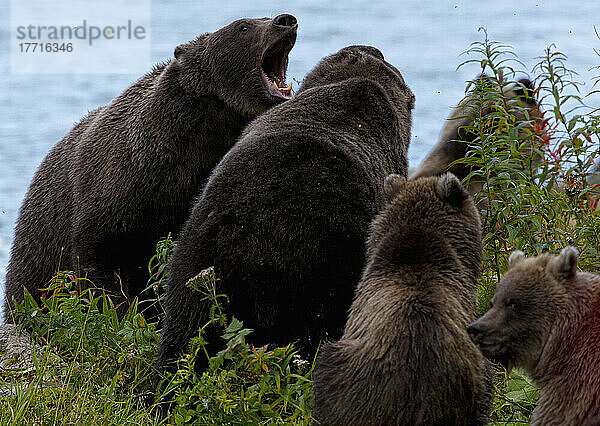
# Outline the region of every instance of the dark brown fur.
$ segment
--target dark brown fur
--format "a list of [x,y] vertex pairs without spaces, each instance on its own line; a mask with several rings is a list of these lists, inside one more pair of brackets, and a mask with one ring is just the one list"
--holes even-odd
[[469,327],[469,332],[484,354],[509,366],[522,367],[540,388],[540,398],[531,420],[532,425],[567,425],[600,425],[600,275],[577,271],[578,255],[576,248],[567,247],[557,256],[546,254],[527,259],[521,251],[514,251],[509,258],[509,269],[502,277],[491,301],[492,307],[485,315]]
[[[37,297],[57,269],[74,270],[90,278],[95,285],[130,298],[139,294],[148,281],[147,264],[157,240],[170,232],[176,234],[188,215],[193,197],[198,193],[213,167],[234,143],[244,127],[251,119],[283,100],[268,93],[260,73],[263,54],[278,41],[291,49],[296,37],[295,19],[288,14],[272,19],[242,19],[175,49],[175,58],[155,68],[128,88],[110,103],[93,111],[73,128],[48,154],[37,171],[21,208],[7,274],[5,313],[13,300],[22,300],[24,288]],[[279,25],[284,21],[294,26]]]
[[[166,317],[159,347],[157,367],[161,371],[182,353],[191,337],[208,321],[209,307],[199,294],[186,287],[186,282],[204,269],[214,265],[219,280],[219,291],[229,296],[227,311],[255,330],[249,338],[256,344],[276,343],[283,344],[298,340],[305,353],[313,353],[322,338],[340,335],[364,259],[364,246],[370,221],[384,204],[384,194],[380,183],[391,171],[407,175],[406,154],[410,137],[411,113],[415,98],[398,71],[384,60],[382,53],[373,47],[353,46],[325,58],[307,77],[295,98],[272,109],[249,125],[241,138],[215,169],[183,230],[172,258],[166,306]],[[211,355],[221,345],[220,330],[210,329],[207,336]],[[198,360],[199,369],[207,364],[204,358]]]
[[386,178],[386,191],[393,199],[390,204],[374,221],[368,245],[367,264],[355,296],[341,341],[322,345],[314,372],[314,417],[321,425],[453,425],[486,423],[493,395],[490,367],[467,334],[466,327],[475,316],[482,247],[479,215],[470,197],[455,176],[447,174],[439,178],[426,178],[409,182],[397,176]]
[[[443,127],[438,142],[411,176],[412,180],[428,176],[438,176],[449,171],[462,180],[471,172],[471,167],[466,164],[451,164],[455,161],[465,157],[477,135],[463,128],[474,124],[470,111],[473,101],[472,94],[469,94],[452,112]],[[503,90],[505,98],[511,102],[512,111],[520,121],[529,120],[536,121],[540,124],[541,115],[538,104],[534,96],[533,84],[528,79],[521,79],[517,83],[506,85]],[[482,182],[475,178],[470,181],[468,188],[469,192],[474,195],[482,189]],[[531,158],[539,158],[538,154],[534,152]],[[492,110],[488,108],[482,113],[487,114]],[[519,101],[519,108],[515,106],[515,101]],[[488,78],[482,75],[482,79]]]

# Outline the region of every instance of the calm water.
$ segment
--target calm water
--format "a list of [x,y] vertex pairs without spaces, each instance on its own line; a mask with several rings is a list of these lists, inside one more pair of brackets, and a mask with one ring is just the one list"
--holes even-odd
[[[474,65],[456,70],[457,65],[467,58],[459,55],[473,42],[481,40],[483,35],[477,28],[486,27],[490,38],[511,45],[530,69],[547,45],[553,43],[569,56],[569,65],[589,81],[591,67],[600,63],[592,48],[600,49],[600,41],[595,37],[593,26],[600,27],[600,7],[597,0],[581,0],[577,2],[508,0],[502,2],[456,1],[447,3],[430,0],[408,1],[348,1],[325,5],[316,1],[232,1],[222,2],[157,0],[152,2],[151,50],[152,62],[158,62],[170,58],[175,46],[205,32],[215,30],[238,18],[272,16],[285,12],[294,14],[299,19],[299,32],[296,46],[291,53],[288,76],[300,80],[322,57],[350,44],[369,44],[378,47],[401,72],[416,96],[409,161],[415,167],[435,142],[444,119],[463,94],[466,80],[473,78],[480,70]],[[9,1],[4,0],[0,7],[0,298],[18,210],[34,172],[48,150],[90,110],[108,102],[139,77],[139,75],[10,75]]]

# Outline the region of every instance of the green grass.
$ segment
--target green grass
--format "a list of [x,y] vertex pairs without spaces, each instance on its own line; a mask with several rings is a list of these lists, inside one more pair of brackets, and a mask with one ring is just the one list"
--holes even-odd
[[[170,424],[310,424],[312,396],[311,377],[314,362],[300,359],[292,344],[281,347],[255,347],[246,343],[245,338],[252,332],[235,318],[228,318],[219,302],[224,296],[217,293],[214,272],[209,268],[191,282],[212,304],[210,323],[221,324],[226,349],[211,356],[208,371],[199,376],[194,371],[194,361],[197,356],[206,356],[202,334],[192,340],[189,353],[180,360],[178,371],[163,378],[161,395],[157,395],[157,401],[170,404],[170,411],[162,410],[158,403],[149,403],[159,334],[155,324],[147,322],[134,300],[123,318],[119,320],[110,296],[99,290],[76,291],[79,278],[67,270],[56,275],[39,305],[28,293],[14,313],[21,328],[29,330],[33,340],[45,346],[44,354],[34,354],[33,367],[22,370],[16,369],[0,373],[0,388],[6,392],[0,399],[0,425],[35,424],[142,424],[147,425]],[[168,239],[159,243],[157,251],[173,243]],[[168,255],[160,262],[165,266]],[[160,273],[153,278],[162,278]]]
[[[207,356],[201,334],[192,340],[189,353],[179,361],[178,372],[163,377],[162,392],[157,398],[170,405],[167,413],[156,403],[148,403],[159,334],[155,325],[147,322],[137,310],[137,301],[133,302],[125,316],[119,320],[109,295],[97,290],[74,291],[78,279],[70,271],[57,274],[46,297],[38,305],[29,294],[14,312],[20,326],[31,331],[32,339],[47,348],[41,353],[34,353],[33,367],[22,370],[9,370],[0,374],[0,386],[7,394],[0,396],[0,425],[57,424],[137,424],[150,425],[173,424],[310,424],[312,407],[312,372],[315,360],[301,360],[291,344],[281,347],[255,347],[245,342],[250,333],[237,318],[228,318],[220,303],[225,296],[217,293],[217,279],[210,268],[199,275],[190,285],[202,292],[212,305],[210,322],[222,325],[225,350],[211,356],[208,370],[200,376],[194,372],[194,361],[197,356]],[[536,389],[518,372],[508,376],[500,371],[497,375],[498,393],[493,417],[520,420],[528,418],[537,397]]]
[[[178,371],[162,379],[163,401],[170,401],[168,412],[149,400],[159,332],[156,322],[148,321],[134,300],[124,317],[119,320],[109,295],[97,289],[77,293],[80,278],[67,271],[58,273],[39,305],[28,295],[15,313],[21,326],[31,332],[32,340],[46,348],[42,353],[34,353],[32,368],[7,370],[0,373],[0,425],[88,424],[151,425],[192,423],[197,424],[310,424],[311,418],[313,359],[303,360],[296,355],[293,344],[281,347],[256,348],[245,341],[252,336],[240,319],[228,317],[221,305],[224,295],[218,294],[214,273],[209,268],[190,282],[212,305],[210,324],[222,326],[225,350],[217,354],[206,354],[201,332],[191,343],[189,353],[180,360]],[[536,126],[532,117],[518,118],[521,105],[501,96],[502,87],[514,80],[521,65],[509,47],[485,40],[473,44],[468,52],[469,60],[462,65],[474,64],[490,78],[470,81],[470,114],[475,119],[469,130],[478,136],[463,162],[476,167],[466,180],[477,179],[485,183],[482,194],[489,204],[482,216],[484,231],[484,268],[479,293],[480,313],[485,312],[498,279],[505,270],[508,255],[515,247],[532,255],[547,251],[557,251],[569,244],[579,247],[582,268],[596,272],[600,267],[600,217],[588,200],[598,190],[585,182],[599,146],[600,118],[597,110],[586,106],[586,101],[597,94],[595,78],[587,94],[581,94],[581,85],[566,65],[566,57],[553,47],[548,49],[531,72],[535,78],[538,96],[545,112],[543,126]],[[523,424],[528,422],[539,394],[534,385],[519,371],[507,372],[496,368],[496,395],[491,420],[494,425]],[[161,290],[168,272],[168,261],[174,242],[169,237],[157,244],[157,252],[148,265],[152,279],[148,289],[156,294],[155,304],[161,312]],[[208,371],[198,377],[193,371],[195,357],[211,355]],[[546,160],[540,164],[531,161],[533,151]]]

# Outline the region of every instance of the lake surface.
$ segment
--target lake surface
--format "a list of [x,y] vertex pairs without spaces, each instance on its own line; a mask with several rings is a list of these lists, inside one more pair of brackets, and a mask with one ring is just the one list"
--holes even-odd
[[[501,2],[443,2],[430,0],[408,1],[354,1],[336,2],[298,1],[294,2],[274,1],[249,2],[240,0],[223,2],[154,0],[151,9],[151,59],[156,63],[172,57],[174,47],[203,33],[213,31],[241,17],[272,17],[285,12],[295,15],[300,23],[296,45],[290,55],[288,79],[300,80],[323,57],[349,44],[368,44],[378,47],[389,61],[399,69],[416,97],[409,161],[412,167],[416,166],[436,141],[445,118],[464,94],[465,81],[474,78],[480,71],[476,64],[455,70],[467,57],[461,55],[471,43],[484,39],[480,27],[486,27],[490,38],[512,46],[529,70],[551,42],[569,57],[568,64],[587,82],[593,74],[588,70],[600,63],[592,48],[600,49],[600,42],[594,34],[594,25],[600,28],[600,4],[595,0],[578,2],[509,0]],[[49,149],[90,110],[107,103],[141,76],[100,74],[28,75],[10,74],[9,2],[5,0],[0,6],[0,295],[2,297],[5,272],[19,208],[35,170]]]

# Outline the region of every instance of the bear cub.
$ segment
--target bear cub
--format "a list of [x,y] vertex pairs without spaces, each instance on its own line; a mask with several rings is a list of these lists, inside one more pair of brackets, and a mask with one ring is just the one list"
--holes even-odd
[[408,182],[398,175],[389,175],[384,184],[386,195],[393,200],[373,222],[368,243],[366,268],[357,289],[342,338],[338,341],[324,344],[319,353],[314,372],[314,418],[322,425],[486,424],[493,395],[492,373],[489,364],[469,338],[466,328],[476,314],[478,280],[481,268],[482,241],[479,214],[469,194],[454,175],[446,174],[440,177],[430,177]]
[[491,300],[491,309],[481,318],[469,326],[468,330],[474,342],[478,344],[484,355],[499,361],[509,367],[522,367],[540,388],[540,398],[531,420],[531,425],[600,425],[600,308],[600,275],[578,271],[578,251],[572,247],[565,247],[558,256],[546,254],[527,259],[522,251],[514,251],[509,258],[509,269],[502,277]]

